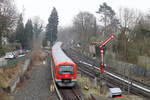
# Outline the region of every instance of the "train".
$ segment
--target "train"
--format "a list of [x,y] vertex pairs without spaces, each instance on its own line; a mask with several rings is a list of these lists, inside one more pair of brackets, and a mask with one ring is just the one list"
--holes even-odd
[[54,70],[55,81],[58,86],[61,87],[74,87],[76,83],[77,79],[77,67],[75,63],[65,54],[62,48],[63,43],[61,42],[57,42],[53,45],[52,50],[52,55]]

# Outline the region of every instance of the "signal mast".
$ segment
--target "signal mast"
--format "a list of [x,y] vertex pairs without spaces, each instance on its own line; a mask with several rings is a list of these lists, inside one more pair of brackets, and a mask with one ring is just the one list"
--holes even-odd
[[[104,70],[103,72],[104,67],[103,69],[104,65],[104,49],[107,43],[109,43],[113,38],[114,40],[115,36],[114,34],[111,34],[109,38],[102,43],[100,42],[93,42],[92,45],[92,52],[94,49],[95,45],[99,45],[100,51],[100,63],[101,61],[100,70],[101,68],[100,72],[101,71],[100,75],[103,76],[103,74]],[[101,79],[103,79],[102,77]],[[94,53],[93,54],[94,56]]]

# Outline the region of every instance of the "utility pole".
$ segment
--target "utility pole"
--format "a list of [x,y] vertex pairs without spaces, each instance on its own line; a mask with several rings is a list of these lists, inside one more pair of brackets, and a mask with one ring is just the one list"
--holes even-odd
[[[126,68],[125,67],[126,65],[124,63],[123,70],[123,76],[124,80],[125,78],[126,73],[125,75],[126,72]],[[123,82],[123,91],[125,91],[125,82]]]
[[132,87],[132,86],[131,73],[131,68],[133,65],[131,63],[128,69],[128,81],[130,81],[128,84],[128,96],[130,93],[130,91]]

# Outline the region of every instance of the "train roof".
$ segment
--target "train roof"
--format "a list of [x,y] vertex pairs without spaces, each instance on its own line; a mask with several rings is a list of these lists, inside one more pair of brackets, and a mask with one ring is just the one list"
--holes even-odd
[[52,50],[52,54],[54,59],[56,60],[57,64],[63,63],[66,62],[73,63],[74,65],[74,63],[63,51],[61,47],[62,46],[62,42],[57,42],[53,45]]

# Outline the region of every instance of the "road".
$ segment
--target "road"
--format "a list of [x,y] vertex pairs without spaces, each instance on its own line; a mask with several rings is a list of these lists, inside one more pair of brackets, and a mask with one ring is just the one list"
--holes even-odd
[[56,95],[54,92],[53,96],[50,96],[50,92],[49,89],[51,76],[50,71],[50,66],[46,64],[46,65],[36,67],[38,66],[36,66],[32,67],[32,70],[28,72],[29,75],[31,79],[26,83],[25,82],[24,86],[15,93],[13,94],[14,98],[14,100],[57,100],[56,96],[54,95]]

